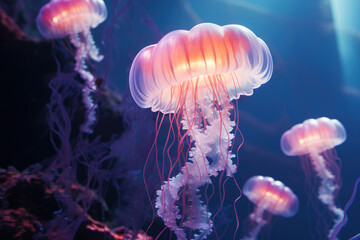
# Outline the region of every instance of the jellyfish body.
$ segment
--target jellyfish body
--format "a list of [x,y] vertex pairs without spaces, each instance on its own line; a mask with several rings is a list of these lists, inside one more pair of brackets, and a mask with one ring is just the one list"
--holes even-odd
[[[340,173],[338,169],[331,171],[328,166],[332,166],[334,168],[339,168],[332,156],[326,153],[325,151],[332,149],[336,146],[342,144],[346,139],[346,134],[345,129],[341,123],[337,120],[323,117],[316,119],[309,119],[300,124],[296,125],[282,135],[281,142],[282,151],[289,156],[300,156],[305,155],[309,156],[312,165],[317,175],[321,180],[321,181],[318,191],[318,197],[321,202],[326,205],[331,212],[335,215],[334,226],[335,226],[343,219],[344,211],[336,206],[335,201],[335,193],[340,189],[339,176],[334,176],[334,173]],[[332,228],[329,233],[329,237],[333,230]]]
[[[209,23],[203,23],[196,26],[189,31],[179,30],[171,32],[162,38],[158,44],[149,46],[140,51],[134,60],[130,71],[129,82],[131,94],[138,105],[143,108],[150,108],[154,111],[173,114],[172,121],[181,120],[177,125],[180,136],[180,127],[186,134],[178,137],[180,145],[188,135],[189,139],[188,159],[184,159],[184,164],[176,176],[171,177],[175,165],[180,163],[181,153],[171,164],[171,169],[161,188],[157,193],[156,203],[157,213],[163,220],[166,226],[176,233],[178,239],[186,239],[186,229],[191,229],[195,238],[205,238],[212,230],[212,221],[208,209],[200,199],[198,188],[205,184],[211,184],[210,176],[217,176],[219,172],[226,171],[228,178],[236,172],[236,166],[233,162],[234,156],[230,149],[234,136],[235,119],[230,119],[230,111],[234,110],[231,100],[237,99],[242,95],[252,95],[254,89],[267,82],[271,77],[273,65],[271,55],[265,43],[248,29],[239,25],[228,25],[223,27]],[[176,205],[181,197],[186,199],[185,203],[181,209]]]
[[255,223],[255,226],[247,236],[243,238],[247,240],[256,239],[263,226],[267,223],[263,216],[264,211],[268,211],[270,213],[274,215],[279,215],[285,217],[291,217],[295,215],[298,211],[299,203],[297,196],[293,193],[291,189],[287,187],[280,181],[275,181],[272,177],[254,176],[247,180],[243,188],[243,193],[255,206],[254,212],[250,215],[250,219]]
[[103,0],[51,0],[50,2],[42,7],[37,17],[36,21],[38,29],[43,36],[48,39],[68,37],[69,35],[71,43],[76,47],[76,52],[75,61],[76,59],[75,69],[86,82],[83,91],[83,103],[88,111],[88,115],[85,122],[81,127],[82,131],[92,133],[91,126],[96,121],[95,113],[96,105],[89,94],[96,91],[95,77],[87,70],[87,67],[85,61],[90,58],[91,59],[98,62],[102,60],[103,56],[99,54],[99,51],[95,45],[90,29],[96,27],[106,19],[107,15],[107,10]]
[[158,44],[149,46],[140,51],[133,62],[130,73],[130,90],[135,101],[140,107],[145,108],[151,107],[152,111],[160,111],[164,113],[171,113],[179,111],[183,107],[193,108],[200,101],[216,101],[216,94],[231,100],[237,99],[242,95],[252,95],[254,89],[267,82],[271,78],[273,64],[270,53],[265,43],[254,35],[249,29],[239,25],[229,25],[221,27],[215,24],[205,23],[196,26],[189,31],[181,30],[170,32],[160,40]]

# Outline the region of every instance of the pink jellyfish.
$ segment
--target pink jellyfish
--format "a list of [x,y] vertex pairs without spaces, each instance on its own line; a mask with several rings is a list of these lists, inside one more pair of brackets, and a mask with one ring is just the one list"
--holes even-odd
[[[157,44],[146,47],[140,51],[132,63],[129,80],[131,94],[137,105],[143,108],[151,108],[154,112],[158,111],[170,115],[171,128],[175,124],[178,129],[178,154],[176,159],[169,158],[170,169],[167,177],[159,168],[160,179],[163,183],[161,190],[157,191],[156,207],[157,213],[163,220],[166,226],[176,233],[178,239],[185,239],[188,234],[197,239],[206,237],[211,231],[215,215],[211,220],[208,208],[200,198],[199,187],[212,183],[211,176],[216,176],[221,172],[220,180],[226,172],[228,180],[236,171],[236,166],[233,162],[234,155],[231,150],[232,143],[237,127],[236,112],[231,116],[231,111],[235,109],[230,100],[237,99],[242,95],[252,95],[254,89],[267,82],[271,77],[273,66],[270,51],[264,42],[248,29],[239,25],[228,25],[222,27],[208,22],[194,26],[190,31],[179,30],[168,33]],[[224,203],[225,191],[223,187],[220,191],[222,195],[220,202]],[[180,152],[185,141],[189,147],[186,151]],[[178,169],[178,165],[182,166],[178,174],[174,175],[173,170]],[[210,198],[205,196],[207,204]],[[169,134],[176,131],[169,129]],[[164,114],[160,122],[164,120]],[[145,165],[143,174],[145,175]]]
[[71,42],[76,48],[76,60],[75,69],[87,83],[83,89],[83,101],[88,113],[87,121],[86,121],[81,128],[84,132],[92,133],[91,126],[96,121],[95,112],[96,106],[90,96],[90,93],[96,91],[96,85],[94,76],[88,71],[85,62],[88,58],[98,62],[103,59],[94,43],[93,37],[90,32],[90,28],[95,28],[107,18],[107,10],[103,0],[51,0],[50,2],[42,7],[37,17],[36,21],[38,29],[43,36],[50,39],[57,38],[61,38],[69,36]]
[[299,202],[297,197],[292,191],[292,190],[279,181],[275,181],[273,178],[269,177],[258,176],[254,176],[247,180],[243,188],[243,193],[255,206],[254,212],[249,216],[250,220],[255,223],[255,226],[247,236],[242,239],[249,240],[256,239],[261,229],[267,222],[263,217],[264,212],[267,211],[274,215],[279,215],[285,217],[292,217],[298,212]]
[[[327,151],[332,149],[336,146],[342,144],[346,139],[346,133],[344,127],[338,120],[323,117],[316,119],[309,119],[300,124],[294,126],[283,134],[281,140],[281,147],[283,152],[288,156],[302,156],[306,155],[310,160],[313,167],[317,175],[322,180],[318,189],[318,199],[327,206],[330,211],[335,215],[334,226],[335,226],[343,219],[344,213],[342,209],[336,207],[335,200],[335,196],[340,187],[340,170],[335,155]],[[333,230],[332,228],[329,232],[329,238]]]

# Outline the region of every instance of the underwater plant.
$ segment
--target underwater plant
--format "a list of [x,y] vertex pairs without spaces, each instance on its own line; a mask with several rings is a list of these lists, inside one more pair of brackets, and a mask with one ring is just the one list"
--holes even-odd
[[293,217],[297,213],[299,206],[299,201],[296,195],[292,191],[292,190],[279,181],[275,181],[273,178],[269,177],[258,176],[254,176],[247,180],[244,185],[242,190],[244,195],[256,206],[253,212],[249,217],[255,225],[248,235],[243,238],[245,240],[255,240],[260,232],[263,226],[268,223],[263,217],[264,212],[266,211],[274,215],[280,215],[284,217]]
[[[335,199],[337,193],[341,185],[339,164],[338,166],[337,159],[336,157],[326,150],[333,150],[334,147],[343,143],[346,139],[346,134],[344,126],[337,119],[331,119],[324,117],[316,119],[309,119],[301,123],[294,126],[283,134],[281,138],[281,150],[288,156],[303,156],[307,159],[302,159],[302,162],[310,160],[317,175],[321,181],[318,191],[318,199],[327,206],[330,211],[334,214],[334,227],[343,219],[344,211],[336,206]],[[334,229],[332,228],[328,234],[329,238]],[[308,172],[306,169],[305,174]]]
[[48,39],[61,38],[69,36],[71,42],[76,49],[76,60],[75,69],[86,82],[82,92],[83,103],[88,111],[86,119],[81,128],[82,132],[92,133],[91,127],[96,120],[95,112],[96,106],[90,94],[96,91],[97,87],[95,81],[95,77],[87,70],[86,61],[89,58],[98,62],[102,60],[103,56],[99,54],[99,51],[95,45],[90,29],[96,27],[107,18],[107,10],[103,0],[52,0],[50,2],[42,7],[37,17],[36,21],[38,29],[43,36]]
[[[186,239],[188,234],[196,239],[204,239],[211,231],[213,227],[213,220],[222,207],[225,196],[224,183],[235,174],[237,165],[233,163],[232,143],[237,130],[237,110],[231,101],[237,99],[242,95],[252,95],[254,90],[269,80],[272,74],[273,66],[271,55],[269,50],[265,43],[247,28],[239,25],[227,25],[222,27],[212,23],[204,23],[195,26],[190,31],[182,30],[173,31],[164,36],[157,44],[146,47],[140,51],[134,60],[130,70],[129,83],[132,96],[140,108],[150,108],[154,112],[158,112],[157,123],[155,144],[166,113],[170,117],[170,126],[164,148],[163,155],[167,152],[170,168],[166,175],[157,161],[159,175],[163,185],[157,192],[156,205],[157,213],[163,220],[166,226],[174,232],[178,239]],[[223,179],[225,170],[227,177],[224,182],[219,182],[220,202],[220,207],[211,219],[208,203],[214,194],[214,188],[211,177],[215,177],[221,172],[220,179]],[[169,135],[177,133],[177,155],[175,160],[170,156],[168,151],[175,141],[169,142]],[[206,204],[205,206],[198,189],[205,184],[207,188],[210,183],[213,188],[213,192],[209,198],[205,192]],[[233,177],[240,194],[240,188]],[[173,176],[177,168],[180,172]],[[146,169],[147,162],[144,167],[144,177]],[[168,143],[168,150],[165,150]]]

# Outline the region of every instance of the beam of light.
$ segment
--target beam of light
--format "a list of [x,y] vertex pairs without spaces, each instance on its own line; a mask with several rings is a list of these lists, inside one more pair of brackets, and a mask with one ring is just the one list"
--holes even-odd
[[334,27],[336,35],[338,47],[339,55],[341,61],[343,76],[345,81],[344,85],[355,88],[360,89],[360,70],[359,66],[360,62],[360,15],[358,10],[360,9],[360,0],[330,0],[330,3],[333,17]]
[[244,9],[262,14],[269,15],[272,13],[269,9],[264,7],[259,4],[256,4],[251,1],[247,1],[231,0],[219,0],[230,5],[232,5],[243,8]]

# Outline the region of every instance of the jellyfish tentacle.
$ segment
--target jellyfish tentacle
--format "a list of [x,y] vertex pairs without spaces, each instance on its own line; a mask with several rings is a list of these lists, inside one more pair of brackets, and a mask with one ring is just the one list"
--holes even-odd
[[251,213],[249,217],[255,224],[255,226],[248,235],[243,238],[243,240],[255,240],[260,232],[263,226],[267,223],[263,218],[264,209],[256,205],[255,208],[254,212],[252,214]]
[[330,237],[336,226],[340,223],[344,216],[344,211],[340,208],[336,207],[334,196],[334,193],[338,190],[339,186],[336,184],[336,180],[334,175],[328,170],[326,166],[324,157],[320,154],[314,151],[310,155],[311,161],[318,176],[321,180],[320,186],[318,190],[318,197],[320,201],[328,207],[328,209],[335,215],[333,228],[329,232],[329,237]]
[[[194,121],[195,126],[191,128],[189,133],[191,141],[194,145],[189,154],[188,161],[179,174],[171,178],[162,185],[161,190],[157,190],[157,197],[155,206],[158,210],[158,214],[164,221],[167,227],[174,231],[178,239],[186,239],[186,235],[183,228],[189,228],[200,231],[194,235],[194,239],[205,239],[208,234],[210,234],[213,224],[210,218],[211,214],[207,209],[206,205],[200,199],[197,193],[200,186],[211,182],[210,176],[217,176],[220,171],[226,170],[228,177],[236,172],[236,166],[233,162],[234,155],[230,152],[229,148],[234,137],[234,135],[230,133],[235,125],[234,121],[230,119],[230,112],[231,106],[230,102],[226,101],[217,109],[212,106],[212,101],[205,101],[198,105],[198,109],[190,108],[185,110],[186,114],[183,115],[182,124],[183,130],[188,130]],[[179,193],[182,188],[186,188],[181,194],[189,194],[191,203],[184,213],[185,219],[181,226],[176,223],[176,219],[181,219],[180,209],[175,204],[179,197]],[[212,160],[211,165],[206,157]],[[204,121],[208,122],[206,124],[202,123]]]
[[82,90],[82,93],[83,101],[85,108],[87,111],[86,115],[87,114],[85,118],[86,118],[85,122],[81,125],[80,129],[84,132],[89,133],[93,133],[92,126],[96,121],[96,114],[95,110],[97,109],[97,105],[94,101],[91,96],[91,94],[93,91],[91,87],[85,86],[84,87]]
[[[157,197],[155,206],[158,210],[158,214],[163,220],[166,226],[176,233],[177,239],[187,239],[183,228],[187,227],[201,232],[197,235],[194,235],[195,239],[199,239],[198,236],[203,237],[200,239],[205,239],[207,234],[211,232],[212,224],[210,217],[211,214],[207,212],[206,207],[200,199],[196,187],[198,186],[197,179],[191,179],[190,181],[189,175],[182,173],[186,171],[184,167],[182,172],[168,181],[165,181],[160,190],[157,191]],[[183,192],[183,194],[188,194],[191,202],[190,207],[187,208],[183,214],[185,214],[185,221],[179,226],[175,221],[182,218],[179,207],[175,203],[179,198],[178,194],[182,188],[186,188]],[[186,168],[196,168],[195,166],[190,167],[191,163],[190,162]]]
[[[95,92],[96,88],[96,85],[94,81],[94,76],[87,70],[88,68],[86,64],[86,60],[88,57],[95,61],[99,62],[103,59],[103,55],[100,55],[98,49],[95,45],[91,32],[87,31],[82,34],[82,36],[78,33],[70,35],[70,40],[72,44],[77,48],[76,52],[75,61],[76,59],[75,69],[87,83]],[[84,38],[84,40],[81,39]]]
[[86,47],[87,45],[87,50],[86,50],[91,59],[92,59],[97,62],[100,62],[104,57],[103,55],[99,54],[99,50],[96,46],[92,35],[90,31],[89,31],[86,36],[87,42]]
[[75,66],[75,71],[79,73],[83,79],[87,81],[92,79],[92,75],[86,71],[86,69],[84,69],[85,65],[84,60],[86,56],[86,52],[85,48],[86,46],[82,43],[81,38],[79,33],[75,33],[70,35],[70,40],[72,44],[76,47],[76,51],[75,60],[76,61]]
[[97,61],[99,61],[103,58],[97,54],[99,53],[95,51],[89,48],[96,48],[94,44],[91,47],[91,43],[93,43],[90,31],[89,31],[85,33],[84,32],[83,37],[89,39],[85,42],[82,41],[80,34],[71,34],[70,39],[71,43],[77,48],[75,60],[76,60],[75,69],[85,81],[84,86],[82,90],[82,99],[86,110],[86,114],[85,121],[81,126],[81,131],[88,133],[93,133],[92,127],[96,120],[96,115],[95,110],[98,108],[91,95],[91,94],[97,90],[95,78],[87,69],[85,61],[88,56]]
[[[157,213],[163,220],[166,226],[176,233],[176,235],[179,240],[186,239],[186,235],[183,229],[177,225],[176,220],[181,218],[180,211],[179,207],[174,204],[177,199],[177,197],[174,198],[173,195],[177,195],[178,190],[183,186],[182,182],[184,174],[180,173],[174,178],[168,180],[170,181],[165,181],[160,190],[157,191],[157,197],[156,201],[155,206],[158,210]],[[175,183],[177,184],[170,184]]]

